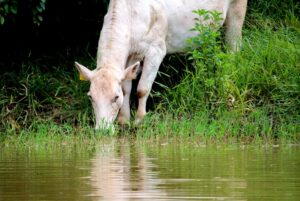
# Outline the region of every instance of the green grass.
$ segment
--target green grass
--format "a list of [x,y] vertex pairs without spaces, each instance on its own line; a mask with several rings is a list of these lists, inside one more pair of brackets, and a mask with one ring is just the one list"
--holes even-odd
[[1,76],[2,88],[0,105],[2,106],[1,115],[3,118],[1,120],[1,131],[19,130],[22,128],[27,128],[34,127],[35,124],[51,121],[60,123],[81,124],[86,124],[89,119],[87,119],[87,113],[91,113],[87,97],[83,95],[88,86],[88,83],[80,83],[74,73],[66,71],[62,66],[51,68],[43,66],[38,63],[33,64],[29,63],[22,66],[20,72],[7,73]]
[[272,121],[265,110],[256,110],[245,116],[241,116],[237,111],[220,111],[213,119],[207,111],[194,113],[194,116],[189,116],[184,112],[181,117],[168,114],[155,114],[149,115],[141,126],[139,126],[135,133],[137,137],[148,138],[190,138],[221,142],[223,141],[228,142],[240,142],[244,140],[248,142],[258,141],[267,142],[272,142],[279,139],[283,141],[296,142],[300,140],[299,131],[299,127],[293,123],[289,122],[285,122],[280,124],[275,127]]
[[[43,146],[49,146],[62,145],[79,142],[89,145],[113,136],[135,137],[139,139],[195,139],[195,141],[238,142],[273,142],[279,140],[286,142],[299,142],[300,138],[300,34],[299,5],[292,1],[266,1],[259,0],[250,2],[250,6],[243,32],[243,43],[242,50],[236,54],[226,53],[222,40],[222,35],[213,29],[208,38],[195,38],[205,43],[199,50],[191,50],[187,57],[192,60],[189,62],[180,60],[185,75],[171,74],[177,66],[161,71],[160,80],[166,79],[158,84],[164,88],[154,94],[157,98],[153,110],[147,116],[144,122],[138,127],[130,126],[126,129],[121,129],[111,135],[101,132],[95,132],[92,128],[94,121],[92,109],[86,94],[89,84],[85,82],[80,82],[72,61],[64,62],[54,67],[49,64],[44,65],[42,60],[23,63],[19,71],[10,72],[1,75],[0,84],[1,88],[0,99],[1,116],[0,123],[0,140],[5,144],[39,144]],[[274,15],[274,9],[279,6],[288,8]],[[89,59],[87,63],[95,64],[95,60]],[[265,4],[273,5],[267,8]],[[172,77],[168,78],[169,73]]]

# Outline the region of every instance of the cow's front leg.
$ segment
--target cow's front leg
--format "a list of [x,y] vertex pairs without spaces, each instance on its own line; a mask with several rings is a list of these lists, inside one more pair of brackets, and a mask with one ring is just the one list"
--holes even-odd
[[142,73],[137,89],[138,103],[138,108],[135,121],[136,124],[140,123],[143,119],[143,118],[146,114],[146,103],[151,90],[152,86],[157,74],[160,65],[162,61],[166,54],[166,48],[165,43],[162,43],[162,44],[156,47],[154,47],[150,48],[148,52],[145,56]]
[[132,85],[132,81],[130,80],[124,80],[122,84],[122,88],[124,97],[123,104],[119,112],[118,119],[118,123],[121,125],[123,125],[129,122],[130,120],[130,96]]

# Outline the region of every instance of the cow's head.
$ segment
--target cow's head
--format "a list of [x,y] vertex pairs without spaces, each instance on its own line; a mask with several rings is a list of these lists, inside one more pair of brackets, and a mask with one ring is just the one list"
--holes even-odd
[[87,94],[89,96],[93,106],[94,112],[96,119],[96,129],[106,129],[113,128],[113,123],[116,118],[121,107],[123,102],[124,95],[122,89],[122,82],[125,80],[130,80],[135,79],[140,70],[140,62],[135,63],[124,70],[121,70],[117,68],[104,68],[96,69],[92,71],[87,68],[79,63],[75,62],[75,65],[79,71],[81,80],[86,80],[90,81],[90,88]]

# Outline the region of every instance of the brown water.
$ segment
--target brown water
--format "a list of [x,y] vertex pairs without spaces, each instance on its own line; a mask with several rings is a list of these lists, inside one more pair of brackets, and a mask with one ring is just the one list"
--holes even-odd
[[176,144],[140,145],[135,142],[125,143],[112,142],[101,144],[96,148],[65,147],[53,149],[41,148],[24,148],[20,149],[0,148],[0,201],[47,200],[79,201],[90,200],[300,200],[300,146],[275,146],[262,147],[240,146],[223,146],[197,147],[186,144]]

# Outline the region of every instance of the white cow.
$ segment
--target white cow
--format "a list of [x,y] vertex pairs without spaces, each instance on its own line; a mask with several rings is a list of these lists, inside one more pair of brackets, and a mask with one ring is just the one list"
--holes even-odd
[[[141,77],[138,84],[137,91],[137,95],[139,100],[138,109],[136,115],[136,123],[140,122],[146,114],[146,102],[161,63],[167,53],[183,52],[186,47],[186,39],[195,35],[196,33],[189,30],[194,26],[194,21],[195,15],[191,11],[199,9],[216,10],[222,13],[223,21],[226,25],[226,41],[233,51],[237,50],[247,6],[247,0],[111,0],[109,6],[104,22],[99,41],[97,57],[97,68],[92,71],[80,64],[75,62],[82,78],[91,82],[90,89],[88,95],[91,99],[96,119],[96,128],[109,128],[118,115],[118,120],[120,124],[124,124],[130,120],[130,107],[129,100],[132,84],[132,79],[136,78],[137,74],[142,71]],[[143,59],[143,67],[139,65]]]

